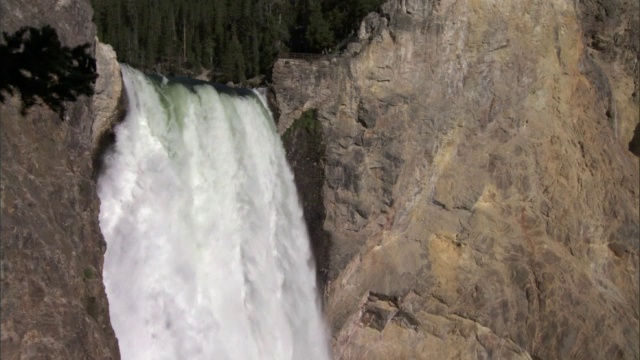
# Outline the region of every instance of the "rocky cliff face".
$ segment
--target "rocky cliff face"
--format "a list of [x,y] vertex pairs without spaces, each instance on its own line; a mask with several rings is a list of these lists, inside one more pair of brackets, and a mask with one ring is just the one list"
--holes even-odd
[[500,2],[485,0],[393,0],[384,5],[382,14],[368,15],[359,32],[360,42],[349,45],[346,57],[313,61],[282,59],[275,64],[273,94],[278,107],[280,132],[301,127],[295,121],[303,112],[315,108],[325,149],[315,176],[323,179],[321,188],[307,178],[309,166],[295,139],[286,141],[302,198],[321,192],[321,203],[305,204],[322,216],[322,236],[315,236],[320,272],[327,273],[325,308],[333,334],[333,350],[335,359],[636,359],[639,355],[639,163],[628,147],[639,119],[638,64],[639,2],[619,0],[609,2],[556,0]]
[[[92,128],[96,113],[91,99],[85,97],[67,105],[67,115],[63,122],[54,112],[43,106],[35,106],[21,117],[19,97],[14,97],[0,105],[1,177],[1,238],[2,254],[0,279],[2,288],[1,309],[1,359],[119,359],[117,342],[109,321],[107,300],[101,278],[105,243],[100,232],[98,222],[99,201],[96,195],[91,156],[95,151],[92,142]],[[0,4],[0,27],[10,34],[25,25],[39,27],[49,24],[55,28],[63,44],[71,46],[95,42],[95,26],[91,23],[92,11],[87,0],[36,1],[2,0]],[[110,85],[96,88],[98,93],[118,100],[119,92],[107,94],[106,89],[116,87],[119,79],[117,74]],[[106,58],[98,54],[98,67],[102,67]],[[108,73],[101,69],[101,77]]]

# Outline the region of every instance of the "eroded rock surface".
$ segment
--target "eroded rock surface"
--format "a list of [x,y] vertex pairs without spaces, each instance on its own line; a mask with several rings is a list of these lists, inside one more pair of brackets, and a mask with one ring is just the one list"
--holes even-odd
[[639,357],[639,160],[628,150],[638,119],[638,2],[618,0],[604,5],[595,1],[544,0],[504,2],[485,0],[398,0],[385,3],[382,15],[369,15],[359,32],[360,42],[347,47],[348,56],[316,61],[280,59],[274,69],[274,90],[280,116],[278,127],[283,134],[305,110],[316,109],[326,147],[322,161],[325,179],[322,189],[302,188],[301,192],[322,191],[329,256],[317,260],[328,272],[324,304],[332,332],[335,359],[635,359]]
[[[84,97],[73,103],[67,103],[67,113],[63,122],[50,108],[36,105],[21,117],[19,97],[13,96],[0,106],[1,172],[0,176],[1,216],[1,359],[119,359],[117,342],[109,321],[108,306],[101,275],[105,244],[98,226],[99,202],[92,173],[92,123],[94,118],[90,98]],[[2,31],[12,33],[23,26],[39,27],[49,25],[55,27],[63,45],[72,46],[94,42],[95,28],[91,22],[92,10],[87,0],[45,1],[1,0],[0,5],[0,26]]]
[[96,70],[99,75],[96,81],[94,89],[95,93],[92,99],[92,110],[94,118],[92,129],[92,143],[94,163],[99,163],[100,157],[110,143],[112,143],[114,129],[117,124],[122,121],[126,112],[126,94],[123,90],[123,83],[119,65],[116,53],[110,45],[100,43],[96,38]]

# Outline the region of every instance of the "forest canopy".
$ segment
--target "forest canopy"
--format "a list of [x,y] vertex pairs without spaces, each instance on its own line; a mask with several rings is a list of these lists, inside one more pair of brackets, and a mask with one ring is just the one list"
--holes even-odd
[[317,53],[335,51],[336,45],[353,34],[362,18],[372,11],[376,11],[385,0],[162,0],[92,0],[101,41],[112,45],[118,54],[119,60],[143,70],[179,75],[192,75],[203,70],[213,70],[209,77],[213,80],[243,82],[250,78],[267,73],[279,54],[289,52]]

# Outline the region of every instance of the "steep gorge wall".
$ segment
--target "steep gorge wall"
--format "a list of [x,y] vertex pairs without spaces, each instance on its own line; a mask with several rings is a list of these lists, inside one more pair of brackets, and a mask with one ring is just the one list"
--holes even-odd
[[92,98],[83,97],[73,103],[68,103],[64,122],[54,112],[43,106],[34,106],[23,117],[20,113],[21,104],[18,96],[9,97],[6,103],[0,104],[1,184],[0,190],[1,202],[1,359],[119,359],[119,353],[116,337],[110,325],[107,300],[101,279],[103,258],[106,245],[100,231],[98,221],[99,201],[96,194],[93,160],[98,154],[96,145],[118,118],[117,104],[120,100],[121,82],[115,56],[109,47],[95,42],[95,27],[91,21],[93,12],[87,0],[38,0],[34,1],[2,0],[0,4],[0,26],[2,31],[12,33],[24,26],[41,27],[48,24],[56,29],[63,45],[70,46],[91,43],[97,57],[100,76],[96,85],[96,96]]
[[322,188],[305,179],[310,170],[294,139],[286,142],[302,195],[321,192],[322,204],[307,204],[323,216],[323,233],[313,241],[328,255],[317,259],[321,272],[326,273],[325,308],[332,330],[335,359],[457,358],[544,359],[636,359],[639,353],[639,163],[628,147],[638,120],[638,1],[611,2],[554,0],[502,2],[487,0],[393,0],[384,5],[382,15],[370,15],[359,30],[360,43],[349,45],[349,56],[317,61],[282,59],[275,64],[273,94],[279,113],[279,130],[284,133],[305,110],[316,109],[326,150],[319,166]]

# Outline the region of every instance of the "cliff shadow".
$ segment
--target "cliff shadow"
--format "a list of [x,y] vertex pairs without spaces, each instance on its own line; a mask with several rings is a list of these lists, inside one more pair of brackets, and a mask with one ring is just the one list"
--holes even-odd
[[319,291],[323,294],[328,279],[329,269],[329,256],[331,248],[330,234],[323,228],[326,215],[324,204],[323,186],[325,181],[324,164],[325,144],[320,123],[317,118],[317,111],[313,109],[307,111],[289,127],[282,137],[287,159],[294,175],[295,183],[304,213],[304,218],[310,238],[311,248],[316,263],[316,280]]

